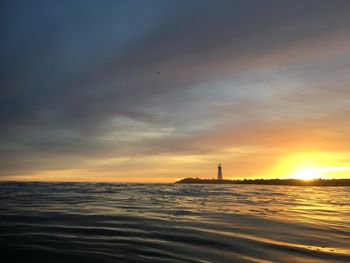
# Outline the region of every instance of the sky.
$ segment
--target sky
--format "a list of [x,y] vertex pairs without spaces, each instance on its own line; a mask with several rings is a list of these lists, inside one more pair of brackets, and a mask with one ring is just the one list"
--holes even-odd
[[191,0],[85,1],[16,0],[1,1],[0,84],[0,180],[135,182],[172,182],[185,177],[215,178],[218,163],[222,164],[224,178],[289,178],[310,170],[325,178],[350,178],[350,1],[344,0],[264,0],[203,1]]

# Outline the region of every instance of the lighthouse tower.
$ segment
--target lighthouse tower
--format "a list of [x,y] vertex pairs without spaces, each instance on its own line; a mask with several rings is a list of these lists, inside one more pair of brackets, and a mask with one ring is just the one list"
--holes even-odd
[[218,166],[217,180],[223,180],[222,173],[222,168],[220,163]]

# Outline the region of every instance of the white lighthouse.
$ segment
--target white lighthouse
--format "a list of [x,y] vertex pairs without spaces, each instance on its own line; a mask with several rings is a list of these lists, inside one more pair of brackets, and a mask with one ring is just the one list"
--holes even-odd
[[223,180],[222,173],[222,169],[221,164],[218,165],[217,180]]

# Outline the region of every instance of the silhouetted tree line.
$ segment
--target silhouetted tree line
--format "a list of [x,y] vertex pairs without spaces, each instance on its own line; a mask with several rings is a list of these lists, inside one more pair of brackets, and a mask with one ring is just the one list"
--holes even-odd
[[303,186],[350,186],[350,179],[317,179],[308,181],[296,179],[254,179],[232,180],[223,180],[211,179],[189,178],[183,178],[175,183],[194,184],[243,184],[266,185],[280,185]]

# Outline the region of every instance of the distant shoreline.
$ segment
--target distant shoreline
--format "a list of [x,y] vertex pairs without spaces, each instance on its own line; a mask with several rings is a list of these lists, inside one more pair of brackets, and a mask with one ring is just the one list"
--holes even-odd
[[350,186],[350,179],[317,179],[311,180],[289,179],[255,179],[233,180],[223,180],[211,179],[189,178],[184,178],[174,183],[183,184],[241,184],[264,185],[275,185],[298,186]]

